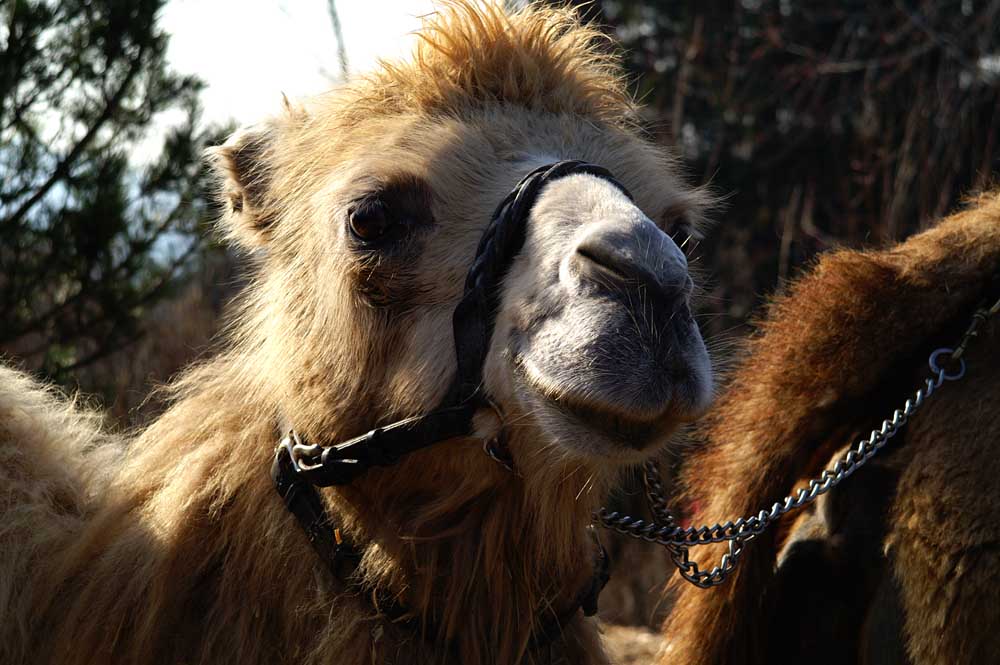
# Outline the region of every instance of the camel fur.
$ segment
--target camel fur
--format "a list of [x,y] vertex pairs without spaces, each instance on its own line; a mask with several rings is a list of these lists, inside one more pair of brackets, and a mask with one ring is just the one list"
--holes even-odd
[[[517,300],[533,289],[534,267],[566,234],[545,236],[574,222],[553,203],[558,191],[648,226],[655,222],[665,232],[694,233],[707,199],[680,181],[674,160],[642,136],[617,57],[599,31],[583,24],[572,9],[534,5],[512,13],[455,0],[427,19],[413,61],[382,64],[379,70],[240,132],[212,154],[225,211],[219,229],[250,263],[249,286],[236,304],[220,353],[188,370],[168,387],[173,405],[149,427],[132,435],[107,433],[97,416],[7,368],[0,376],[0,662],[15,664],[297,663],[606,663],[596,622],[577,613],[545,649],[534,648],[531,634],[543,617],[565,613],[593,574],[594,547],[587,529],[592,513],[626,461],[642,460],[649,450],[594,457],[550,437],[531,411],[520,409],[502,347],[492,350],[485,367],[486,386],[501,405],[519,475],[510,474],[482,453],[482,440],[498,427],[485,413],[477,417],[478,436],[452,440],[410,456],[392,468],[371,471],[350,486],[322,490],[329,513],[363,552],[360,592],[331,576],[272,487],[269,469],[281,422],[289,421],[311,442],[332,444],[437,405],[455,371],[450,319],[479,238],[493,208],[523,175],[542,162],[573,158],[609,166],[634,195],[634,205],[612,186],[591,176],[567,176],[540,207],[528,241],[506,286],[494,340],[526,324],[517,317],[541,316],[538,303]],[[406,190],[419,255],[365,254],[348,249],[343,214],[363,192],[375,188]],[[380,613],[376,599],[387,595],[409,609],[411,622],[393,622]],[[653,306],[644,300],[636,329]]]
[[[661,662],[689,664],[782,662],[985,663],[1000,653],[1000,606],[995,599],[1000,577],[1000,464],[995,445],[1000,441],[1000,350],[995,319],[973,342],[967,355],[968,375],[960,382],[946,384],[872,463],[820,502],[813,512],[751,541],[735,574],[724,585],[704,592],[674,579],[675,607],[664,628],[670,645]],[[772,303],[704,429],[705,446],[688,458],[683,475],[684,497],[694,507],[693,524],[710,524],[752,514],[782,498],[829,464],[834,452],[864,436],[912,394],[929,372],[926,359],[933,349],[956,344],[1000,265],[1000,193],[980,195],[963,210],[899,245],[880,251],[837,251],[827,255]],[[695,553],[702,565],[719,559],[717,551]]]

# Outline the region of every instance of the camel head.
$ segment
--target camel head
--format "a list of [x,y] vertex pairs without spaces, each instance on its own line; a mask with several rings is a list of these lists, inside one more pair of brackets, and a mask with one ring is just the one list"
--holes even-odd
[[710,400],[712,380],[706,350],[691,312],[692,280],[681,244],[696,232],[704,195],[680,182],[673,159],[641,135],[618,62],[597,30],[582,24],[571,9],[527,8],[514,13],[454,1],[427,20],[412,60],[382,64],[377,71],[238,133],[215,153],[224,180],[225,232],[257,261],[247,325],[241,333],[248,371],[261,372],[295,426],[328,443],[435,407],[442,398],[456,370],[451,319],[478,244],[497,204],[534,168],[563,159],[582,160],[608,168],[634,198],[604,178],[577,173],[548,182],[528,214],[525,241],[498,288],[495,326],[484,368],[484,387],[502,415],[515,461],[529,467],[546,456],[615,467],[642,459],[664,444],[678,425],[699,415]]

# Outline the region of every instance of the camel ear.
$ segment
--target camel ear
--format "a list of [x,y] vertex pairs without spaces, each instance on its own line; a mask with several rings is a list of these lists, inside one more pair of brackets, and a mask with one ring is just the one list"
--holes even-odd
[[208,154],[217,174],[219,183],[218,197],[223,210],[219,225],[225,236],[246,249],[254,249],[267,245],[275,218],[270,194],[271,176],[270,157],[274,128],[267,125],[259,125],[237,131],[221,146],[210,148]]

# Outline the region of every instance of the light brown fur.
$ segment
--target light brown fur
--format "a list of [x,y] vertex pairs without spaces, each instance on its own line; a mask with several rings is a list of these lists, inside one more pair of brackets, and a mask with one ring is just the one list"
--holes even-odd
[[[992,274],[1000,267],[1000,195],[982,195],[969,209],[945,219],[935,227],[885,251],[839,251],[826,256],[772,305],[705,429],[706,446],[691,458],[684,473],[686,498],[696,507],[694,523],[712,523],[751,514],[790,493],[796,483],[817,473],[837,448],[868,432],[927,376],[927,353],[958,339]],[[914,663],[970,663],[990,661],[1000,650],[1000,606],[995,601],[1000,575],[998,508],[994,498],[1000,490],[996,443],[1000,438],[1000,388],[995,323],[972,345],[967,379],[948,386],[908,423],[889,460],[902,474],[890,495],[884,540],[868,548],[877,554],[864,567],[879,570],[878,551],[884,545],[900,595],[905,649]],[[736,574],[721,587],[703,592],[676,580],[676,608],[664,627],[670,646],[662,662],[696,664],[776,662],[774,644],[794,654],[796,621],[834,621],[840,612],[852,612],[841,600],[844,587],[818,575],[811,582],[827,586],[827,603],[817,606],[806,600],[809,580],[803,578],[783,606],[794,614],[772,617],[768,599],[782,535],[775,529],[749,544]],[[841,487],[845,503],[868,496],[851,482],[871,483],[864,471]],[[823,659],[833,645],[821,646],[807,657]],[[718,550],[697,555],[703,563],[719,556]],[[841,584],[865,584],[858,577]]]
[[[638,135],[617,60],[596,44],[600,35],[565,9],[527,9],[513,15],[454,1],[426,26],[414,64],[392,63],[368,78],[308,102],[239,135],[214,153],[228,210],[221,224],[227,236],[251,255],[255,272],[230,326],[225,351],[189,371],[172,386],[174,405],[149,428],[126,441],[105,444],[93,418],[40,394],[20,377],[0,375],[0,448],[9,496],[1,511],[0,660],[6,663],[428,663],[605,662],[594,622],[577,615],[548,651],[528,648],[533,626],[545,615],[563,612],[592,573],[593,550],[584,526],[615,473],[615,466],[543,446],[527,414],[510,411],[510,447],[523,473],[512,477],[481,453],[479,438],[452,440],[324,494],[330,511],[351,539],[365,547],[360,571],[367,589],[395,596],[427,624],[423,635],[378,616],[369,593],[352,593],[330,577],[272,487],[268,471],[282,417],[315,442],[332,443],[436,405],[454,371],[449,317],[488,213],[524,173],[511,166],[526,156],[574,157],[612,166],[645,212],[665,226],[688,225],[698,218],[704,197],[678,182],[673,161]],[[419,259],[378,282],[367,278],[376,267],[355,260],[330,239],[330,216],[351,196],[347,182],[390,179],[402,174],[432,182],[436,205],[454,220]],[[495,354],[486,365],[486,384],[494,396],[510,395]],[[496,329],[510,328],[509,313],[501,313]],[[30,409],[19,402],[20,392],[32,394]]]

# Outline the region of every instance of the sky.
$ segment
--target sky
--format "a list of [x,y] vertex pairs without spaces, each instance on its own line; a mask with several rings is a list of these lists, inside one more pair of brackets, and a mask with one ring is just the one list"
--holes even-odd
[[[235,121],[239,124],[251,124],[281,110],[282,93],[291,99],[317,93],[336,85],[340,72],[336,39],[325,0],[169,0],[161,15],[159,25],[171,35],[168,60],[177,73],[198,74],[208,85],[202,96],[206,121]],[[379,57],[391,58],[405,55],[413,47],[413,33],[420,25],[419,16],[433,11],[432,0],[336,0],[351,72],[369,70]]]

